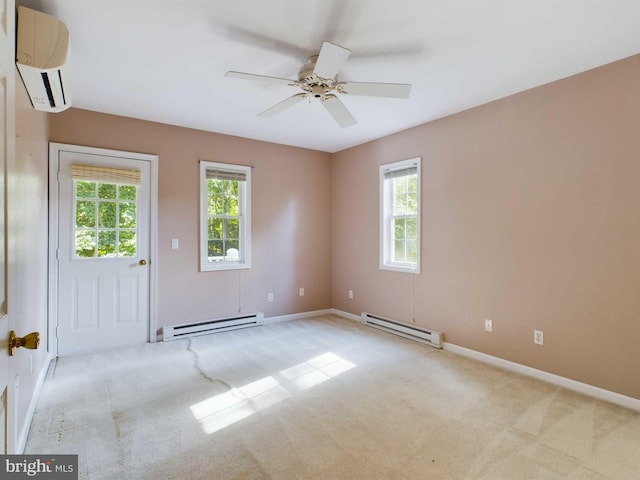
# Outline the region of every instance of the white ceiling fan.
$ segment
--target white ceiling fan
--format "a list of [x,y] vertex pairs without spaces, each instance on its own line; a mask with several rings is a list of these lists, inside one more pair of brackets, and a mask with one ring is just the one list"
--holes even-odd
[[341,94],[401,98],[408,98],[411,90],[411,84],[358,82],[340,82],[337,75],[339,70],[350,55],[351,50],[329,42],[324,42],[319,54],[311,56],[299,71],[297,80],[232,71],[225,73],[226,77],[277,82],[300,88],[303,92],[294,95],[280,102],[259,114],[259,116],[273,116],[307,98],[317,98],[341,127],[346,127],[356,124],[356,120],[335,93]]

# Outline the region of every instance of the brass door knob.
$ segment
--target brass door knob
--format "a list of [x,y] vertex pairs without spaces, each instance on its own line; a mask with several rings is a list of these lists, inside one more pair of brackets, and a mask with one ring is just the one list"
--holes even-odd
[[9,344],[9,355],[13,357],[15,349],[20,347],[24,347],[28,349],[38,349],[40,342],[40,337],[39,332],[33,332],[23,337],[18,337],[13,329],[10,333]]
[[139,261],[139,265],[141,266],[145,266],[147,263],[147,261],[143,259]]

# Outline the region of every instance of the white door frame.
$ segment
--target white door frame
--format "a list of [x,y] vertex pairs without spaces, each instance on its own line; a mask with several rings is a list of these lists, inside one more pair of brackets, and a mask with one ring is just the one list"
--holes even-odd
[[56,328],[58,324],[58,263],[57,258],[59,233],[58,228],[59,202],[59,188],[58,177],[60,152],[71,152],[140,160],[150,162],[150,193],[149,272],[149,314],[147,334],[147,341],[153,343],[157,340],[157,240],[158,216],[158,155],[146,154],[50,142],[49,147],[49,273],[48,298],[48,350],[53,358],[58,356]]

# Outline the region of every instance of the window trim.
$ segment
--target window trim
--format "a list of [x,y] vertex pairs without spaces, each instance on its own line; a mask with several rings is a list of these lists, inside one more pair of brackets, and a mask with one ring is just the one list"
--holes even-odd
[[[380,270],[384,270],[420,274],[421,258],[421,156],[409,159],[379,166],[379,191],[380,203],[379,207],[380,215],[380,251],[379,266]],[[391,261],[391,243],[392,245],[390,218],[391,218],[391,206],[392,196],[385,191],[385,172],[389,171],[405,169],[414,165],[417,169],[417,216],[416,220],[417,236],[417,255],[415,265],[411,264]]]
[[[247,269],[251,268],[251,167],[239,165],[200,160],[200,189],[199,193],[200,213],[200,259],[200,272]],[[238,263],[224,262],[217,263],[208,261],[208,193],[206,172],[208,168],[231,172],[232,173],[243,173],[246,179],[243,183],[239,199],[240,209],[240,236],[239,240],[240,246],[241,259]]]

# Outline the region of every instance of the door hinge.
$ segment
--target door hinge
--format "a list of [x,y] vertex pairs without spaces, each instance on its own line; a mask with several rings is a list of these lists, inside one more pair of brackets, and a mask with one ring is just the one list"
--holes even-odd
[[56,259],[57,260],[59,260],[59,250],[57,247],[56,251],[56,255],[55,253]]
[[56,326],[55,331],[55,333],[56,339],[59,335],[59,326]]

